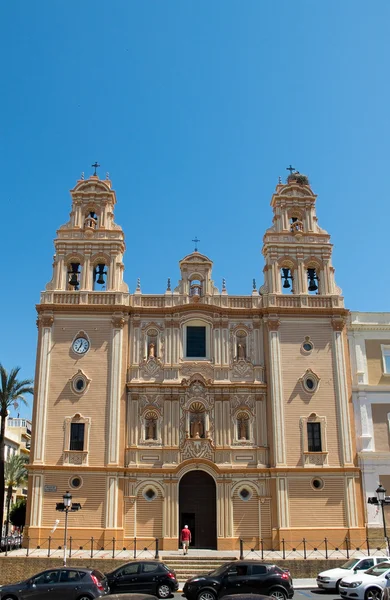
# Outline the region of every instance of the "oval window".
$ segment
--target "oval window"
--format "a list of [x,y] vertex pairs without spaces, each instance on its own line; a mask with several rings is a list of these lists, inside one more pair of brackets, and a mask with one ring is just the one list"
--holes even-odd
[[80,488],[82,484],[82,480],[81,477],[77,476],[70,478],[70,486],[75,489]]
[[317,490],[321,490],[324,486],[324,483],[322,479],[316,479],[318,478],[314,479],[313,479],[311,483],[312,487]]
[[242,500],[247,501],[251,498],[252,494],[251,495],[251,491],[246,488],[244,488],[240,490],[239,495]]
[[154,500],[156,496],[156,492],[151,488],[149,488],[144,492],[144,496],[146,500],[150,501]]

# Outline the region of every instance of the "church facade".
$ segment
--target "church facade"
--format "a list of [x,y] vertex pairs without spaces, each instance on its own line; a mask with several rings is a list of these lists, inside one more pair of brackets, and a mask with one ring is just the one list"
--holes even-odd
[[[355,541],[365,537],[360,473],[356,460],[349,359],[345,327],[348,313],[334,278],[330,237],[318,224],[315,207],[316,198],[306,177],[296,173],[277,186],[270,202],[274,221],[263,237],[264,281],[259,290],[254,282],[252,295],[233,296],[213,285],[211,260],[196,250],[179,261],[181,279],[162,294],[144,295],[139,284],[132,294],[124,282],[124,232],[113,220],[116,197],[110,182],[95,175],[79,181],[73,190],[70,220],[57,231],[52,278],[37,305],[39,327],[33,424],[33,440],[29,482],[28,534],[32,540],[46,540],[58,515],[54,509],[67,489],[83,509],[69,518],[69,533],[75,541],[92,537],[101,545],[113,543],[122,548],[135,537],[145,545],[159,537],[161,549],[177,549],[180,528],[188,523],[195,548],[236,549],[241,538],[246,544],[277,548],[283,539],[292,544],[304,538],[315,545],[326,537],[336,545],[347,537]],[[53,536],[63,537],[62,521]]]

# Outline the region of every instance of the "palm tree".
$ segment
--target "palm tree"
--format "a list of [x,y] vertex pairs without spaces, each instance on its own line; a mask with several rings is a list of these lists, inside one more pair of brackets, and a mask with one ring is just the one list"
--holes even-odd
[[33,394],[33,380],[25,380],[19,381],[17,377],[21,367],[15,367],[8,373],[0,362],[0,534],[1,532],[3,523],[5,483],[4,476],[5,444],[5,423],[11,404],[17,405],[19,401],[27,406],[27,402],[24,396],[26,394]]
[[27,457],[23,455],[15,455],[10,456],[4,466],[5,478],[5,484],[7,488],[7,501],[6,524],[5,537],[7,538],[8,534],[9,520],[10,505],[12,497],[13,489],[19,487],[27,481],[28,474],[27,472],[26,465],[28,461]]

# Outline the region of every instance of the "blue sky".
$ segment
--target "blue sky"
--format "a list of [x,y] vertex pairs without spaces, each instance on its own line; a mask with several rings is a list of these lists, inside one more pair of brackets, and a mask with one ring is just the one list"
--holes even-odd
[[2,230],[0,244],[2,260],[0,361],[8,368],[20,364],[22,376],[33,377],[36,345],[35,306],[46,283],[50,280],[55,230],[68,219],[70,208],[69,192],[83,171],[90,176],[92,162],[99,161],[102,178],[108,170],[117,194],[116,221],[123,226],[126,236],[125,278],[132,292],[139,276],[144,293],[164,293],[167,277],[178,280],[178,261],[193,249],[192,238],[200,237],[199,249],[214,261],[214,279],[218,287],[225,276],[229,293],[250,294],[253,277],[262,284],[262,236],[273,220],[269,203],[279,175],[285,178],[290,163],[309,177],[318,198],[317,211],[320,225],[332,234],[337,283],[343,290],[347,307],[354,310],[387,311],[390,282],[386,267],[389,211],[386,178],[389,168],[389,49],[390,3],[386,0],[369,3],[356,0],[294,0],[198,0],[29,1],[3,2],[0,7],[2,72],[0,143]]

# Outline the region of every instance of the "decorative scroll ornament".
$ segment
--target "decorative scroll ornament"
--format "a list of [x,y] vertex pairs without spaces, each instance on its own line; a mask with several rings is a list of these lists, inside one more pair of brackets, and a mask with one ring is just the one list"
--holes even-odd
[[187,439],[184,444],[182,454],[182,460],[185,460],[193,458],[202,458],[214,461],[214,453],[211,441],[208,439]]

